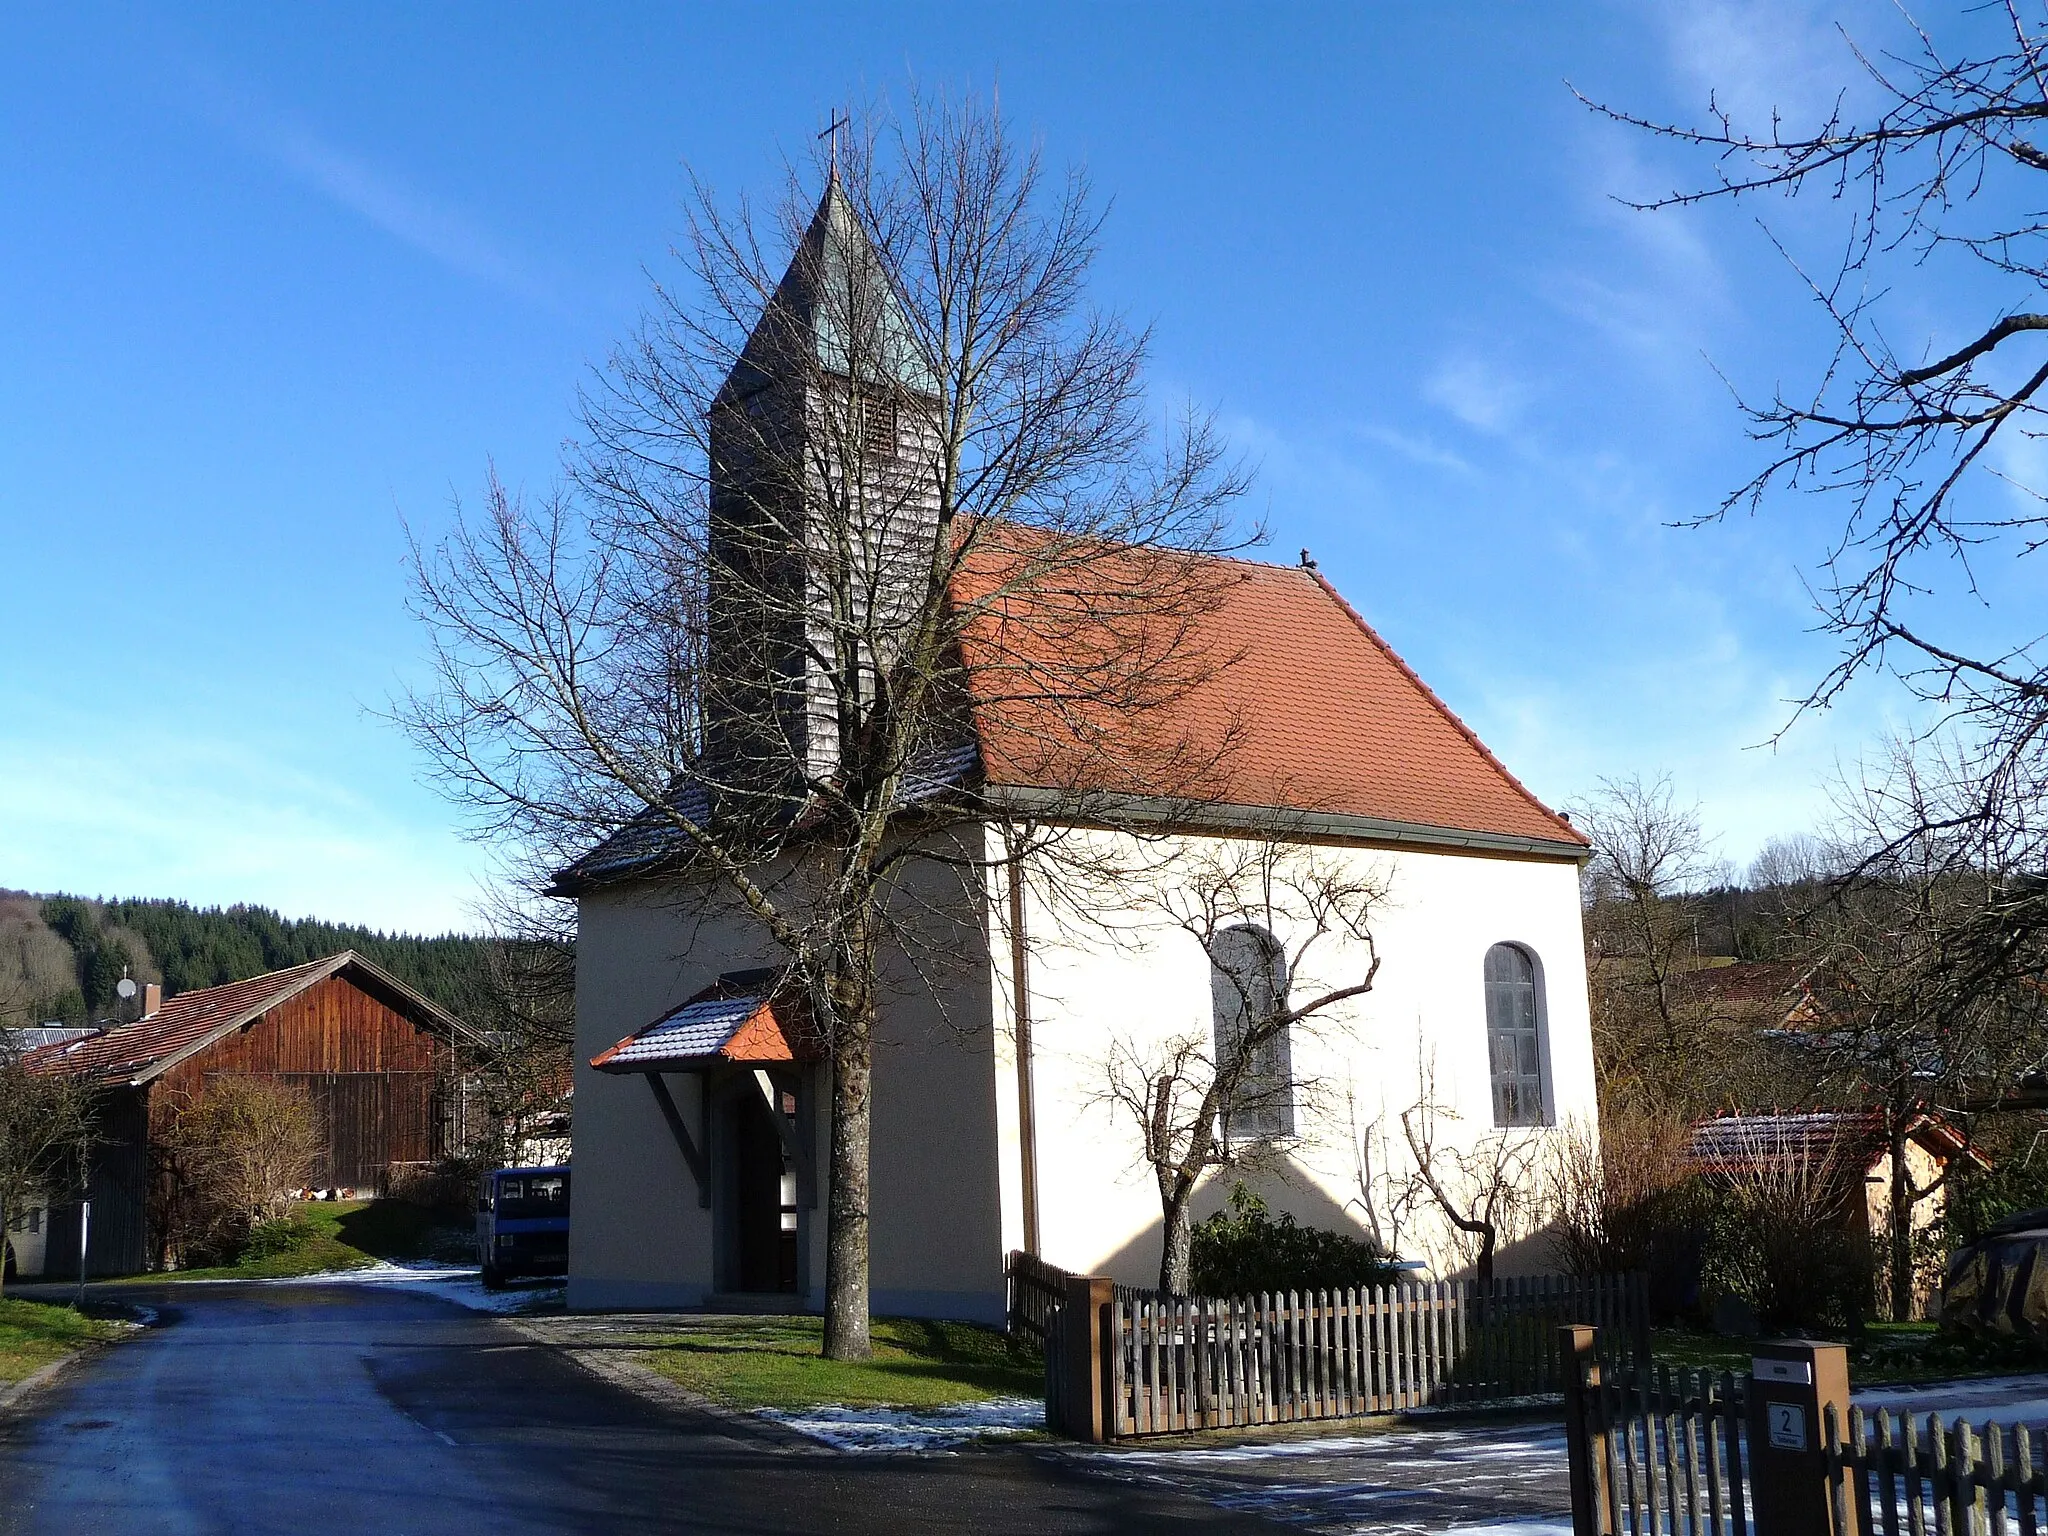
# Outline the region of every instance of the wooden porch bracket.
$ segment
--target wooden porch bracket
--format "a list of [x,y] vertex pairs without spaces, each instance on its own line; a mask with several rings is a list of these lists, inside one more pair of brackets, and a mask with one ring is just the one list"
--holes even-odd
[[697,1186],[700,1207],[709,1208],[711,1204],[711,1184],[707,1157],[692,1135],[666,1083],[659,1072],[642,1073],[650,1086],[674,1139]]

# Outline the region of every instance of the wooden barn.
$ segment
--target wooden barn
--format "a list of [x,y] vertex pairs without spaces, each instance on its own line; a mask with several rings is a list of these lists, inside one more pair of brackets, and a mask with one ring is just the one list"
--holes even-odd
[[[150,1217],[159,1173],[151,1152],[180,1108],[224,1076],[257,1076],[304,1090],[320,1116],[326,1139],[313,1187],[374,1194],[385,1186],[393,1165],[424,1163],[458,1147],[462,1141],[465,1067],[482,1038],[451,1014],[352,950],[290,969],[158,1000],[155,986],[144,989],[142,1017],[31,1053],[32,1069],[83,1074],[99,1085],[98,1143],[92,1151],[87,1266],[89,1274],[133,1273],[153,1266],[158,1254]],[[46,1274],[76,1274],[80,1212],[75,1204],[49,1212]]]

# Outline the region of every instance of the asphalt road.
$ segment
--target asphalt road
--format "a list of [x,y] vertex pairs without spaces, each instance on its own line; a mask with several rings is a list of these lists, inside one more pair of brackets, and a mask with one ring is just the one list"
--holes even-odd
[[801,1448],[729,1421],[652,1407],[489,1318],[432,1298],[366,1286],[263,1287],[126,1293],[161,1308],[164,1325],[77,1368],[0,1427],[0,1532],[387,1536],[596,1532],[877,1533],[1270,1532],[1277,1527],[1175,1493],[1081,1475],[1016,1449],[922,1458],[856,1457]]

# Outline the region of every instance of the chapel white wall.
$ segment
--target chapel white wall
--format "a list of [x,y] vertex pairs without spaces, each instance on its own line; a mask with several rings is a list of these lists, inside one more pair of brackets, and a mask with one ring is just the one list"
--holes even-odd
[[[1525,1133],[1540,1148],[1575,1126],[1596,1135],[1597,1115],[1577,866],[1571,861],[1324,846],[1313,856],[1383,880],[1387,893],[1371,925],[1381,964],[1371,992],[1295,1033],[1294,1074],[1324,1085],[1316,1101],[1297,1109],[1298,1138],[1276,1173],[1247,1179],[1273,1206],[1310,1225],[1360,1230],[1358,1133],[1377,1122],[1405,1175],[1398,1116],[1421,1097],[1420,1075],[1432,1071],[1440,1143],[1469,1149],[1493,1132],[1482,964],[1491,944],[1519,943],[1538,960],[1545,1004],[1551,1128]],[[1159,1199],[1134,1120],[1103,1095],[1109,1042],[1120,1033],[1141,1046],[1212,1026],[1208,962],[1194,939],[1156,912],[1117,919],[1127,943],[1121,949],[1058,910],[1039,879],[1028,900],[1042,1257],[1062,1267],[1144,1286],[1156,1283],[1161,1227]],[[1461,1272],[1469,1258],[1441,1218],[1428,1211],[1402,1235],[1402,1255],[1425,1260],[1440,1277]],[[1363,975],[1369,958],[1362,946],[1330,937],[1294,995]],[[1006,1239],[1017,1243],[1021,1153],[1016,1114],[1008,1112],[1003,1123]],[[1001,1068],[1012,1086],[999,1095],[999,1108],[1014,1101],[1013,1019],[1007,989],[998,988]],[[1501,1273],[1549,1268],[1548,1247],[1538,1237],[1501,1254]],[[1197,1218],[1223,1205],[1230,1179],[1211,1177],[1197,1201]],[[1283,927],[1276,936],[1292,951],[1301,938]],[[1185,837],[1176,846],[1198,851],[1206,840]]]

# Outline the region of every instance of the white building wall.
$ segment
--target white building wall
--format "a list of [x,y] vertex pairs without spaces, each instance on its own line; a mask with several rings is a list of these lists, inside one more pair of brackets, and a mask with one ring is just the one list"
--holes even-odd
[[[983,914],[956,872],[925,865],[904,905],[904,921],[923,935],[887,956],[873,1083],[871,1293],[877,1313],[969,1318],[999,1323],[1004,1315],[1004,1204],[999,1183],[994,1046]],[[756,922],[728,899],[703,900],[671,888],[639,885],[585,895],[579,908],[576,1085],[576,1204],[571,1237],[569,1304],[578,1309],[696,1306],[715,1293],[713,1212],[700,1206],[696,1188],[648,1085],[638,1076],[595,1072],[588,1060],[731,971],[780,964],[783,957]],[[805,1303],[822,1305],[830,1134],[827,1072],[811,1068],[817,1204],[799,1217],[807,1229]],[[667,1080],[687,1123],[703,1138],[698,1078],[672,1073]]]
[[[1320,1091],[1297,1112],[1298,1135],[1281,1166],[1251,1181],[1274,1207],[1322,1228],[1360,1225],[1359,1135],[1377,1123],[1383,1150],[1400,1148],[1399,1113],[1421,1098],[1420,1063],[1433,1068],[1440,1143],[1469,1149],[1492,1134],[1482,961],[1492,943],[1521,943],[1542,968],[1552,1119],[1593,1129],[1596,1112],[1576,867],[1573,863],[1387,849],[1321,848],[1313,855],[1385,883],[1371,926],[1381,964],[1372,991],[1295,1033],[1294,1074]],[[875,1076],[872,1284],[878,1312],[1000,1319],[1005,1252],[1023,1246],[1021,1137],[1005,874],[995,870],[986,904],[932,887],[918,904],[958,914],[891,962]],[[723,903],[695,904],[673,890],[629,885],[583,898],[578,958],[577,1187],[569,1299],[578,1309],[697,1305],[713,1292],[711,1220],[645,1082],[589,1070],[587,1060],[730,971],[779,961],[757,923]],[[1208,963],[1197,943],[1138,895],[1115,920],[1116,938],[1059,910],[1040,879],[1026,896],[1042,1255],[1052,1263],[1145,1286],[1156,1279],[1161,1211],[1135,1123],[1105,1100],[1106,1053],[1118,1035],[1140,1045],[1212,1027]],[[829,1122],[822,1068],[813,1097],[819,1204],[806,1212],[809,1304],[822,1298]],[[1331,941],[1315,947],[1294,996],[1355,980],[1369,960],[1361,945]],[[1400,1234],[1400,1250],[1448,1276],[1466,1262],[1459,1246],[1427,1212]],[[1501,1272],[1547,1267],[1540,1239],[1505,1251]],[[685,1117],[702,1126],[693,1078],[669,1078]],[[1229,1180],[1212,1178],[1196,1202],[1199,1217],[1223,1204]],[[1277,936],[1292,952],[1302,936],[1277,921]]]
[[[1278,1168],[1245,1181],[1307,1225],[1362,1230],[1359,1144],[1370,1133],[1397,1180],[1409,1172],[1398,1116],[1424,1097],[1423,1078],[1433,1077],[1438,1144],[1469,1150],[1493,1133],[1482,963],[1491,944],[1514,941],[1537,957],[1544,1003],[1552,1129],[1513,1133],[1539,1165],[1563,1127],[1595,1131],[1597,1115],[1576,864],[1420,851],[1324,847],[1312,854],[1348,875],[1369,874],[1384,885],[1370,928],[1381,964],[1371,991],[1294,1031],[1294,1076],[1318,1090],[1297,1108],[1297,1135]],[[1156,1282],[1161,1230],[1160,1203],[1134,1118],[1105,1097],[1108,1053],[1118,1036],[1142,1050],[1186,1031],[1208,1038],[1212,1005],[1208,961],[1195,938],[1172,924],[1153,899],[1176,878],[1170,871],[1114,918],[1115,939],[1065,913],[1044,879],[1034,881],[1028,910],[1042,1256],[1056,1265],[1143,1286]],[[1313,946],[1292,1000],[1362,978],[1372,958],[1362,943],[1333,936]],[[1439,1216],[1425,1209],[1400,1235],[1401,1252],[1448,1276],[1464,1268],[1468,1254]],[[1006,1240],[1015,1240],[1019,1152],[1014,1114],[1004,1124]],[[1547,1247],[1538,1239],[1510,1247],[1500,1256],[1502,1273],[1548,1268]],[[1197,1219],[1223,1205],[1232,1175],[1210,1178],[1197,1201]],[[1305,937],[1302,925],[1275,921],[1276,938],[1292,953]],[[1003,1069],[1015,1078],[1007,996],[1003,996]],[[1160,858],[1156,847],[1130,850],[1127,863]],[[1184,839],[1179,846],[1200,853],[1203,839]]]

